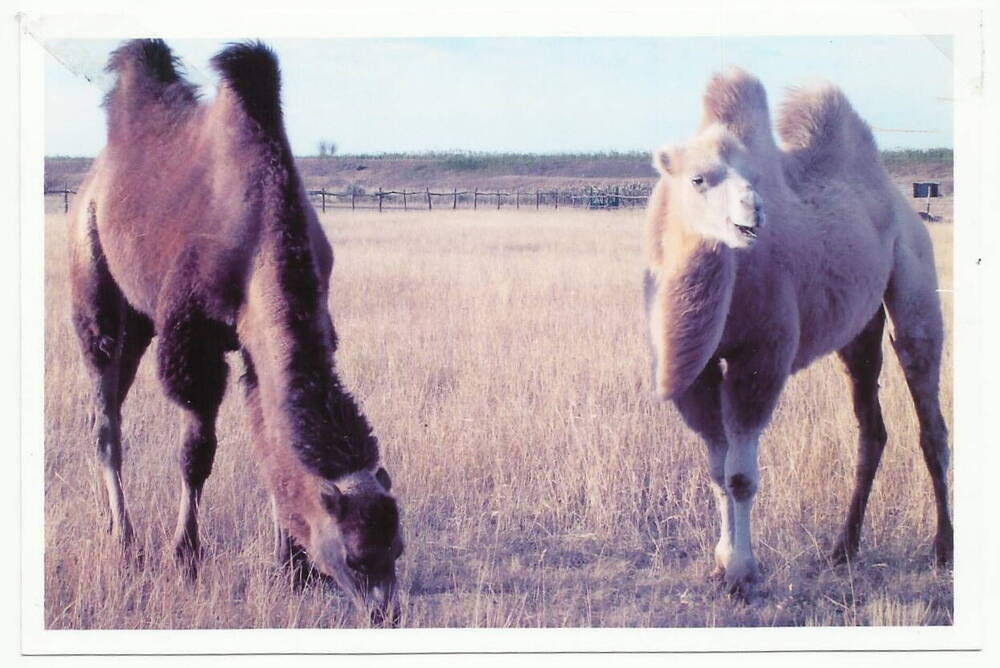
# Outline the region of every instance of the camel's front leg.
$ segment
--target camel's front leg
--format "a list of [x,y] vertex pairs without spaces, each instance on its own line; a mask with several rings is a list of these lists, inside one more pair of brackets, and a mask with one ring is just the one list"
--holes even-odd
[[711,484],[720,518],[720,534],[715,549],[716,568],[713,575],[720,577],[724,576],[733,551],[734,504],[726,483],[726,463],[729,446],[723,425],[720,388],[723,379],[719,360],[713,358],[706,366],[693,384],[674,401],[686,424],[697,433],[705,443]]
[[726,582],[733,591],[744,590],[746,586],[758,579],[760,574],[759,565],[754,555],[752,546],[751,513],[758,485],[758,434],[734,434],[725,459],[724,468],[725,492],[728,498],[731,517],[730,533],[731,537],[731,548],[724,565]]
[[720,519],[719,538],[714,551],[715,562],[716,566],[713,577],[724,578],[726,573],[726,567],[730,562],[733,553],[734,527],[734,503],[726,487],[725,464],[728,446],[724,441],[722,444],[706,443],[708,452],[711,485]]
[[725,488],[732,505],[732,551],[725,565],[725,579],[731,590],[747,595],[751,584],[760,578],[760,570],[752,547],[751,514],[758,487],[758,446],[760,434],[769,421],[788,373],[788,363],[779,350],[770,353],[762,348],[755,350],[753,355],[729,360],[722,388],[722,405],[723,421],[729,446],[725,457],[724,474]]
[[180,498],[173,542],[174,557],[184,573],[193,580],[197,575],[197,562],[201,553],[197,516],[203,487],[211,473],[217,446],[215,426],[219,408],[225,392],[228,370],[225,359],[227,330],[222,324],[210,319],[198,302],[187,299],[185,291],[176,287],[161,295],[177,295],[162,318],[161,338],[158,350],[158,374],[167,396],[185,411],[186,424],[178,460],[181,475]]

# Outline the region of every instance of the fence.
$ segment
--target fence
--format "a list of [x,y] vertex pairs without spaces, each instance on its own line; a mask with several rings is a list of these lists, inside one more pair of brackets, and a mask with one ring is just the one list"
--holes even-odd
[[76,191],[65,186],[61,189],[56,190],[54,189],[44,189],[44,195],[55,194],[60,194],[63,196],[64,208],[64,213],[68,212],[69,204],[69,195],[78,193]]
[[[650,185],[637,183],[603,189],[592,186],[576,189],[523,191],[518,189],[511,192],[499,190],[480,191],[476,188],[472,190],[431,191],[428,187],[421,190],[386,190],[380,187],[372,193],[355,188],[340,192],[322,189],[306,191],[323,213],[330,207],[346,208],[348,202],[351,209],[363,208],[376,209],[380,212],[387,208],[433,210],[436,198],[438,208],[445,197],[445,208],[458,209],[460,202],[467,205],[471,201],[471,209],[478,210],[481,204],[499,210],[506,203],[516,209],[534,204],[534,208],[567,206],[585,206],[592,209],[612,209],[645,206],[650,194]],[[45,195],[58,194],[63,196],[64,212],[68,212],[70,195],[78,192],[65,186],[61,189],[45,189]]]
[[320,210],[324,212],[330,207],[347,207],[348,201],[351,209],[370,208],[382,211],[392,204],[392,208],[433,210],[435,207],[457,209],[460,203],[467,205],[471,202],[471,208],[477,210],[481,206],[500,209],[505,205],[519,210],[522,206],[530,207],[533,200],[534,208],[567,206],[586,206],[590,208],[615,208],[645,206],[649,193],[630,185],[625,188],[617,186],[612,189],[600,189],[593,187],[575,190],[516,190],[509,192],[498,190],[479,191],[477,187],[472,190],[431,191],[428,187],[421,190],[386,190],[380,187],[376,191],[368,192],[353,189],[343,192],[330,191],[324,188],[306,191],[319,205]]
[[[592,209],[611,209],[640,206],[644,206],[649,195],[644,186],[629,185],[623,188],[619,186],[604,190],[592,187],[580,190],[535,190],[506,192],[501,190],[487,191],[453,189],[449,192],[438,192],[425,188],[421,190],[386,190],[382,188],[370,193],[353,189],[343,192],[329,191],[324,188],[307,191],[323,212],[334,206],[346,207],[349,200],[351,209],[370,208],[382,211],[386,208],[419,209],[433,210],[436,197],[440,206],[441,198],[450,198],[451,209],[457,209],[460,203],[471,203],[474,210],[480,209],[480,202],[487,206],[495,203],[495,209],[501,209],[505,201],[516,209],[530,205],[533,199],[535,209],[551,206],[556,210],[561,206],[586,206]],[[45,195],[58,194],[63,196],[64,212],[68,212],[70,195],[78,192],[65,186],[61,189],[45,189]],[[370,204],[358,204],[370,200]],[[344,203],[333,204],[339,200]]]

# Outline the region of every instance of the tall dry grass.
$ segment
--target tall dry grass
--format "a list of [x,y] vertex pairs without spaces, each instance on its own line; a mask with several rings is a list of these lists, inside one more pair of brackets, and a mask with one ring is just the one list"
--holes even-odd
[[[707,579],[717,523],[700,442],[682,426],[675,409],[652,400],[640,299],[642,212],[545,212],[331,213],[324,220],[336,251],[331,307],[342,343],[336,359],[346,385],[355,392],[376,429],[402,505],[407,549],[400,562],[405,626],[443,627],[572,626],[877,625],[949,624],[952,619],[952,579],[931,565],[934,505],[918,446],[916,422],[898,365],[889,352],[881,390],[890,440],[869,506],[859,563],[835,569],[825,558],[846,511],[853,471],[856,431],[846,382],[835,359],[824,360],[792,379],[762,443],[761,488],[754,514],[757,551],[766,569],[760,597],[749,605],[732,600]],[[97,506],[94,454],[85,426],[89,387],[68,318],[64,214],[53,209],[47,217],[45,622],[52,628],[323,627],[357,623],[340,594],[317,586],[297,592],[271,564],[271,529],[267,502],[247,445],[247,428],[237,391],[230,389],[220,415],[217,466],[206,487],[201,516],[206,558],[197,584],[186,584],[166,558],[177,497],[178,411],[160,394],[150,353],[124,408],[125,490],[145,559],[121,564]],[[933,227],[942,287],[951,288],[951,225]],[[952,387],[950,337],[941,394],[950,423]],[[946,319],[951,321],[951,293],[943,292]],[[233,356],[231,378],[242,370]]]

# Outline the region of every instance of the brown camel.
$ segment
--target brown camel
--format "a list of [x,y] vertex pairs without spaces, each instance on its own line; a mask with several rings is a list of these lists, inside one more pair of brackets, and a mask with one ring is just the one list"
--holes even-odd
[[782,109],[777,128],[785,149],[779,149],[773,138],[765,92],[760,82],[745,72],[734,70],[711,79],[704,97],[704,118],[697,136],[685,146],[658,150],[653,161],[662,176],[648,207],[646,296],[657,395],[674,401],[687,425],[701,436],[707,446],[709,470],[721,520],[720,536],[715,552],[717,571],[733,591],[746,592],[760,573],[751,545],[750,514],[758,483],[757,445],[788,376],[835,350],[849,373],[860,434],[855,487],[845,525],[833,553],[839,561],[856,555],[867,499],[887,439],[878,397],[885,311],[893,322],[892,344],[904,371],[919,420],[921,445],[936,497],[938,521],[935,549],[939,563],[951,561],[953,538],[948,506],[948,444],[938,397],[943,330],[931,241],[923,224],[886,175],[870,130],[839,90],[830,85],[792,90]]
[[275,55],[262,43],[232,44],[211,61],[222,81],[211,104],[199,104],[195,88],[178,73],[174,56],[160,39],[129,41],[111,54],[107,69],[118,77],[106,100],[109,140],[83,185],[71,218],[71,268],[73,320],[95,388],[94,437],[114,533],[126,547],[133,537],[121,483],[120,408],[132,384],[139,361],[154,335],[159,335],[157,373],[167,396],[185,411],[186,426],[180,451],[181,496],[173,549],[192,578],[199,550],[197,507],[216,451],[215,421],[228,379],[225,352],[240,350],[245,366],[245,400],[253,428],[254,451],[271,494],[279,560],[286,563],[304,550],[312,564],[331,577],[378,623],[397,620],[395,562],[402,550],[398,511],[371,427],[337,377],[333,360],[337,341],[327,304],[333,254],[301,183],[283,125],[280,103],[280,75]]

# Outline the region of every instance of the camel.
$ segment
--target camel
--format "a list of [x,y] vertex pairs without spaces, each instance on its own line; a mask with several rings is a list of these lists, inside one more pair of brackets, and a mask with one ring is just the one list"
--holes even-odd
[[836,351],[848,373],[860,432],[855,485],[845,524],[832,552],[838,563],[856,557],[869,494],[887,438],[877,392],[886,311],[893,325],[892,345],[902,366],[919,421],[921,448],[932,482],[937,508],[936,558],[940,565],[951,562],[954,537],[948,503],[949,448],[938,396],[943,329],[932,246],[927,230],[886,174],[870,130],[838,88],[828,84],[792,89],[780,112],[777,128],[783,148],[775,143],[764,88],[754,76],[735,68],[711,79],[704,95],[704,115],[698,134],[687,145],[657,149],[652,160],[661,177],[649,200],[647,220],[645,293],[656,395],[675,404],[683,420],[705,442],[712,489],[720,515],[720,536],[715,549],[716,574],[735,593],[747,594],[761,575],[751,542],[751,510],[758,485],[758,442],[788,377],[822,356]]
[[228,351],[240,351],[246,371],[243,375],[245,405],[252,427],[253,452],[270,493],[276,536],[276,557],[286,566],[304,551],[314,568],[336,581],[375,624],[398,621],[395,563],[403,548],[397,507],[388,473],[380,466],[378,442],[354,398],[342,387],[332,359],[338,342],[327,305],[333,254],[299,178],[283,124],[278,63],[271,49],[258,42],[229,45],[211,60],[221,80],[215,100],[200,104],[195,87],[182,77],[169,47],[160,40],[134,40],[113,51],[106,68],[118,78],[106,98],[107,143],[85,180],[70,217],[72,318],[94,386],[93,433],[112,533],[126,549],[134,540],[121,482],[121,408],[151,339],[158,334],[157,372],[165,394],[184,411],[185,427],[179,454],[180,502],[172,544],[175,557],[190,577],[196,577],[200,548],[197,513],[203,487],[211,472],[216,449],[216,416],[226,388]]

